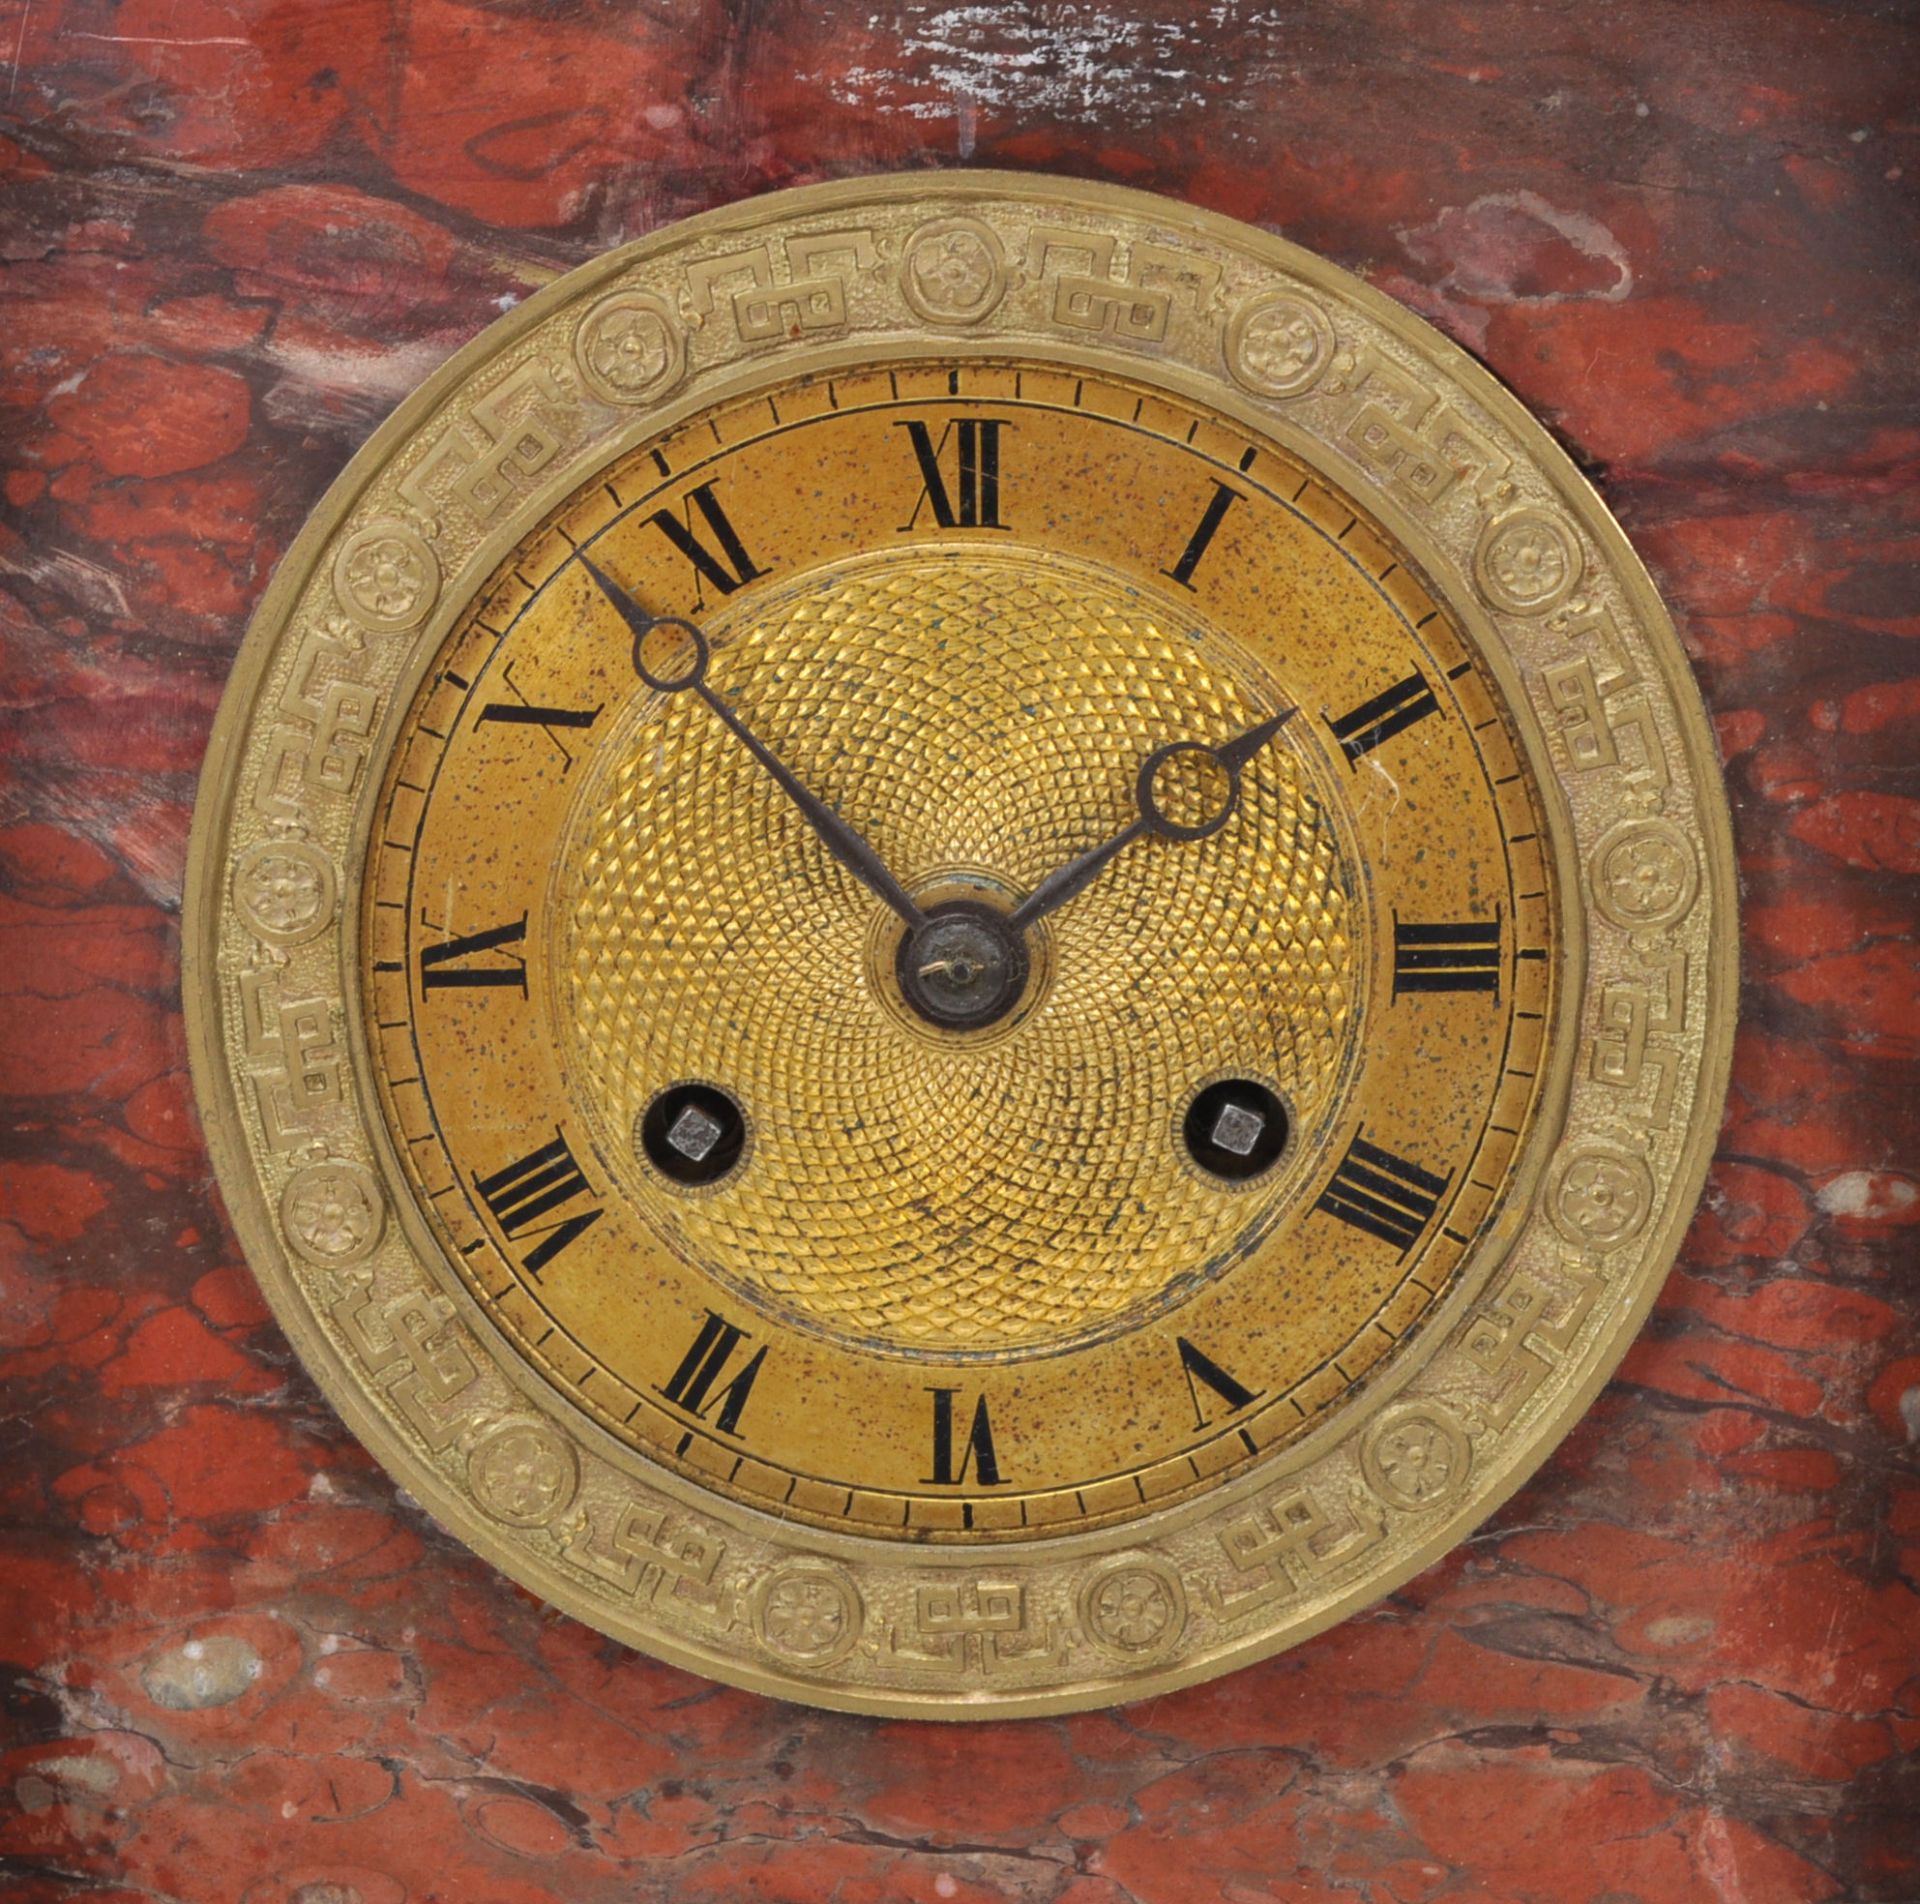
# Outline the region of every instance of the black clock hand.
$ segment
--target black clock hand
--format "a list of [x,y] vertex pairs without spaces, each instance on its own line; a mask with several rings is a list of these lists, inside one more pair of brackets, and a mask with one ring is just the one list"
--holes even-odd
[[[1219,747],[1180,741],[1155,750],[1142,765],[1136,784],[1137,815],[1121,831],[1048,875],[1009,916],[1008,926],[1020,932],[1084,890],[1122,849],[1147,834],[1175,841],[1192,841],[1207,837],[1225,825],[1239,801],[1241,770],[1279,731],[1295,710],[1290,708],[1272,716]],[[1228,776],[1228,792],[1216,813],[1195,826],[1169,819],[1155,799],[1152,785],[1161,768],[1178,755],[1204,755]]]
[[[926,926],[927,916],[885,866],[875,851],[829,804],[808,790],[706,683],[711,648],[703,630],[682,617],[652,615],[584,553],[578,558],[608,601],[617,609],[632,634],[632,658],[635,671],[649,687],[666,694],[690,690],[698,695],[781,787],[829,850],[909,926],[916,929]],[[667,677],[653,672],[644,661],[643,646],[649,634],[662,630],[677,630],[692,642],[695,658],[683,673]]]

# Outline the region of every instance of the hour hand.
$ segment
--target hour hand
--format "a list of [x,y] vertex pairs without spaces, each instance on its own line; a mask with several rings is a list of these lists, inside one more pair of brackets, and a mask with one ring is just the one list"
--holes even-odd
[[[927,916],[886,867],[875,851],[831,805],[808,790],[707,683],[711,647],[702,628],[684,617],[651,615],[630,593],[583,553],[578,559],[603,595],[619,613],[631,633],[633,668],[646,685],[666,695],[689,690],[697,695],[754,757],[794,803],[817,836],[840,861],[908,925],[917,929],[927,924]],[[680,674],[662,675],[648,665],[644,651],[648,637],[661,630],[677,631],[692,645],[693,659]]]
[[[1288,707],[1218,747],[1192,742],[1175,742],[1157,750],[1143,763],[1136,784],[1136,816],[1120,831],[1047,876],[1010,915],[1009,926],[1022,931],[1084,890],[1116,855],[1134,841],[1148,834],[1175,841],[1192,841],[1208,837],[1225,825],[1239,802],[1241,771],[1277,734],[1295,710]],[[1176,759],[1189,757],[1204,758],[1225,774],[1226,784],[1214,810],[1196,823],[1179,822],[1167,814],[1155,794],[1155,783],[1161,771]]]

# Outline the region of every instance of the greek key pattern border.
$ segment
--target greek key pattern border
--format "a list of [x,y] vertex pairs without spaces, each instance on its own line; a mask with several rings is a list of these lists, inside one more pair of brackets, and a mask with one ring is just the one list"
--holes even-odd
[[[357,458],[256,619],[228,708],[227,772],[204,792],[189,936],[206,951],[195,1070],[227,1184],[253,1187],[248,1249],[280,1314],[356,1427],[455,1531],[525,1583],[619,1636],[736,1683],[825,1703],[925,1712],[962,1690],[986,1713],[1113,1702],[1192,1679],[1300,1638],[1410,1574],[1537,1465],[1618,1355],[1663,1272],[1704,1164],[1733,1002],[1719,985],[1731,882],[1702,712],[1652,587],[1565,458],[1424,325],[1317,259],[1184,208],[1102,188],[965,174],[808,189],[664,232],[574,273],[462,355]],[[1533,721],[1535,768],[1558,793],[1587,936],[1564,1139],[1544,1168],[1528,1219],[1473,1303],[1385,1406],[1364,1409],[1310,1461],[1113,1535],[945,1554],[795,1532],[636,1469],[538,1404],[409,1235],[351,1070],[354,853],[376,787],[381,730],[450,618],[491,571],[503,531],[652,428],[749,378],[912,348],[1090,354],[1209,393],[1307,454],[1393,521],[1505,670]]]

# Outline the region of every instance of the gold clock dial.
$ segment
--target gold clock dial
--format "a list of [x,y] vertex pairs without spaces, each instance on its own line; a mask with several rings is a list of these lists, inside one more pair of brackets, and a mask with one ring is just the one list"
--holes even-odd
[[1518,1484],[1604,1377],[1648,1303],[1695,1195],[1724,1069],[1731,893],[1723,813],[1698,708],[1658,601],[1602,508],[1519,407],[1405,313],[1275,240],[1150,199],[1045,181],[966,175],[812,189],[664,233],[554,286],[441,374],[367,449],[264,603],[224,716],[196,837],[191,1008],[209,1126],[238,1220],[282,1318],[351,1421],[434,1510],[503,1567],[612,1632],[719,1675],[820,1702],[944,1716],[1101,1703],[1202,1676],[1297,1638],[1404,1577]]
[[[1557,941],[1544,812],[1498,688],[1383,529],[1271,442],[1143,382],[1029,362],[932,359],[778,382],[641,443],[530,529],[446,638],[392,747],[363,904],[365,999],[386,1120],[453,1264],[530,1365],[622,1441],[734,1497],[809,1522],[918,1539],[1015,1538],[1118,1523],[1208,1489],[1293,1440],[1377,1373],[1428,1318],[1493,1216],[1536,1106]],[[633,670],[631,633],[586,561],[658,614],[695,618],[711,645],[710,686],[805,784],[853,824],[912,895],[958,894],[1008,916],[1055,870],[1133,818],[1142,763],[1170,743],[1222,744],[1279,708],[1296,714],[1246,768],[1228,823],[1202,840],[1146,838],[1021,936],[1031,969],[1013,1009],[975,1028],[926,1017],[898,982],[904,922],[824,848],[792,801],[697,694],[650,692]],[[680,1181],[641,1132],[664,1093],[722,1093],[746,1131],[737,1160],[713,1181]],[[1173,760],[1155,796],[1206,816],[1208,760]],[[1261,1156],[1223,1155],[1190,1115],[1237,1110]]]

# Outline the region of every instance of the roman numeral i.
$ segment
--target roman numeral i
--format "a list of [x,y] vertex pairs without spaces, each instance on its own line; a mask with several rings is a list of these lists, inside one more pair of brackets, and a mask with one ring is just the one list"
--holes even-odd
[[504,684],[516,699],[485,703],[478,717],[477,725],[495,724],[505,727],[537,727],[561,757],[563,773],[570,770],[574,756],[560,736],[563,730],[590,730],[605,704],[596,704],[591,707],[558,707],[529,702],[513,678],[513,668],[510,662],[503,670]]
[[1192,578],[1233,503],[1241,498],[1239,492],[1216,480],[1213,495],[1189,541],[1173,568],[1162,570],[1181,586],[1193,589]]

